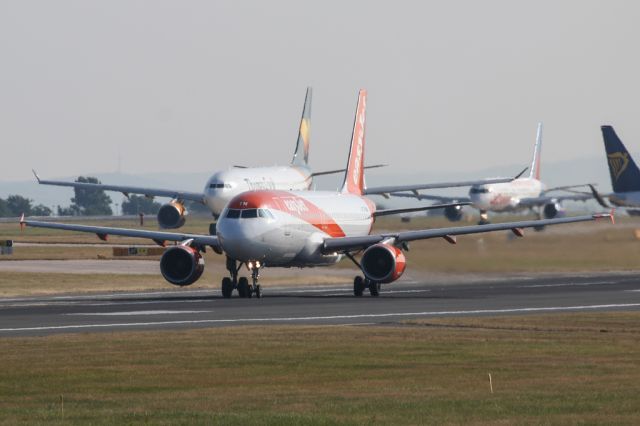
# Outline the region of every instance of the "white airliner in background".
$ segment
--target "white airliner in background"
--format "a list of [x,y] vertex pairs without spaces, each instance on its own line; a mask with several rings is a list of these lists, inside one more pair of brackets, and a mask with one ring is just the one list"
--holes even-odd
[[[243,192],[251,190],[307,190],[311,188],[313,177],[344,172],[344,169],[325,171],[312,173],[308,163],[310,140],[310,123],[312,90],[309,86],[307,91],[294,154],[291,164],[287,166],[257,167],[247,167],[237,166],[228,170],[216,172],[209,178],[202,193],[176,190],[117,185],[101,184],[46,180],[42,179],[33,171],[39,184],[121,192],[126,196],[130,194],[142,194],[148,197],[165,197],[173,199],[161,207],[157,216],[159,227],[166,229],[180,228],[185,222],[185,217],[188,212],[184,205],[184,201],[194,201],[207,205],[215,218],[218,218],[223,209],[232,198]],[[413,185],[386,186],[366,189],[366,194],[387,194],[393,191],[402,191],[453,187],[495,182],[505,182],[514,178],[498,178],[456,182],[448,182]],[[215,235],[215,224],[211,224],[210,233]],[[364,168],[376,168],[384,165],[373,165]]]
[[[416,192],[410,193],[395,192],[389,195],[399,197],[416,198],[422,200],[435,200],[441,202],[452,203],[456,201],[469,201],[472,206],[480,211],[480,225],[489,223],[488,212],[512,212],[539,209],[537,217],[550,219],[565,213],[561,201],[585,201],[593,198],[593,194],[577,193],[562,195],[548,195],[549,192],[588,186],[588,184],[557,187],[548,189],[540,180],[540,164],[542,137],[542,123],[538,123],[535,147],[529,175],[525,177],[519,177],[507,182],[475,185],[471,186],[468,197],[452,197],[421,194]],[[445,209],[445,216],[452,221],[459,221],[462,217],[462,206],[453,206]]]
[[[204,260],[201,253],[208,246],[218,253],[226,255],[230,276],[222,279],[221,287],[223,296],[228,299],[236,288],[241,297],[261,296],[261,290],[258,281],[260,270],[265,267],[310,267],[332,265],[347,257],[359,268],[364,276],[357,275],[354,280],[354,295],[361,296],[367,287],[372,296],[378,296],[381,284],[395,282],[405,272],[406,262],[404,252],[409,241],[434,238],[441,238],[454,244],[457,235],[503,230],[510,230],[518,236],[523,236],[523,228],[594,220],[603,217],[612,217],[610,213],[606,213],[575,217],[532,221],[371,234],[371,230],[376,216],[405,211],[377,211],[374,203],[364,196],[364,157],[365,143],[366,91],[360,90],[343,186],[339,192],[311,191],[254,190],[235,196],[224,209],[218,221],[217,236],[78,225],[26,220],[22,217],[20,225],[95,233],[104,240],[109,235],[148,238],[160,243],[171,241],[179,243],[166,250],[160,261],[160,270],[166,280],[174,285],[187,286],[199,279],[204,269]],[[251,273],[252,282],[238,275],[244,265]],[[353,256],[362,253],[359,261]]]

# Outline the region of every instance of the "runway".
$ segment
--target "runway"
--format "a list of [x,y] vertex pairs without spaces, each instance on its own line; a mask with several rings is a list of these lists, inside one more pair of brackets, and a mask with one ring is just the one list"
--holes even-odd
[[361,325],[394,323],[408,319],[453,316],[504,315],[627,310],[640,311],[640,273],[613,273],[592,275],[561,275],[538,278],[531,276],[468,281],[455,276],[449,283],[405,282],[383,286],[380,297],[353,297],[351,285],[307,287],[265,287],[263,299],[222,299],[219,289],[205,290],[168,290],[160,292],[141,292],[13,298],[0,299],[0,336],[24,336],[60,333],[139,330],[179,329],[230,326],[262,326],[270,324],[291,325]]

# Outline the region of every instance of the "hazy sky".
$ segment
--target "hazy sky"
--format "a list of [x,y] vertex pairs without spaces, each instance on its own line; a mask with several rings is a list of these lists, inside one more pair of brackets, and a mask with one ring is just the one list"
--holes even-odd
[[292,155],[306,85],[314,87],[310,161],[315,169],[342,167],[346,158],[358,88],[369,89],[366,163],[389,162],[393,171],[480,169],[502,164],[529,163],[537,120],[546,124],[542,163],[604,154],[598,125],[611,122],[634,152],[640,148],[640,45],[640,3],[629,1],[445,1],[431,2],[313,1],[89,1],[0,1],[0,134],[3,181],[29,179],[32,167],[47,177],[116,171],[120,154],[123,172],[211,171],[233,164],[258,165],[286,164]]

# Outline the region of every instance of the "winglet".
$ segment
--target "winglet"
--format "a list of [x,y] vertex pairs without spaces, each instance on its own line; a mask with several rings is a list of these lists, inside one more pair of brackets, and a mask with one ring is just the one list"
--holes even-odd
[[24,213],[23,212],[20,218],[20,227],[21,231],[23,231],[25,226],[26,226]]
[[513,178],[513,180],[520,178],[528,169],[530,167],[525,167],[522,171]]
[[38,183],[41,183],[41,180],[37,173],[33,168],[32,171],[34,175],[37,180]]
[[615,215],[614,217],[615,212],[615,208],[612,208],[609,213],[597,213],[592,215],[593,219],[596,220],[604,218],[609,218],[612,224],[615,224]]
[[594,185],[592,184],[588,184],[589,187],[594,198],[602,207],[606,208],[610,207],[604,200],[600,193],[596,190]]

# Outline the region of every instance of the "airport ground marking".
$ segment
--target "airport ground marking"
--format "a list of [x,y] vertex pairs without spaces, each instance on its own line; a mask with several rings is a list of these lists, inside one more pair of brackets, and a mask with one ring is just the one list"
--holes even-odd
[[640,308],[640,303],[629,303],[623,304],[582,305],[572,306],[541,307],[500,309],[441,311],[409,312],[373,314],[340,315],[324,316],[292,317],[220,319],[186,320],[124,323],[90,324],[85,324],[54,326],[21,327],[15,328],[0,328],[0,332],[54,331],[58,330],[116,328],[183,325],[225,324],[242,323],[282,323],[302,321],[344,320],[355,319],[406,317],[463,315],[486,314],[505,314],[514,313],[541,312],[580,311],[604,309]]

